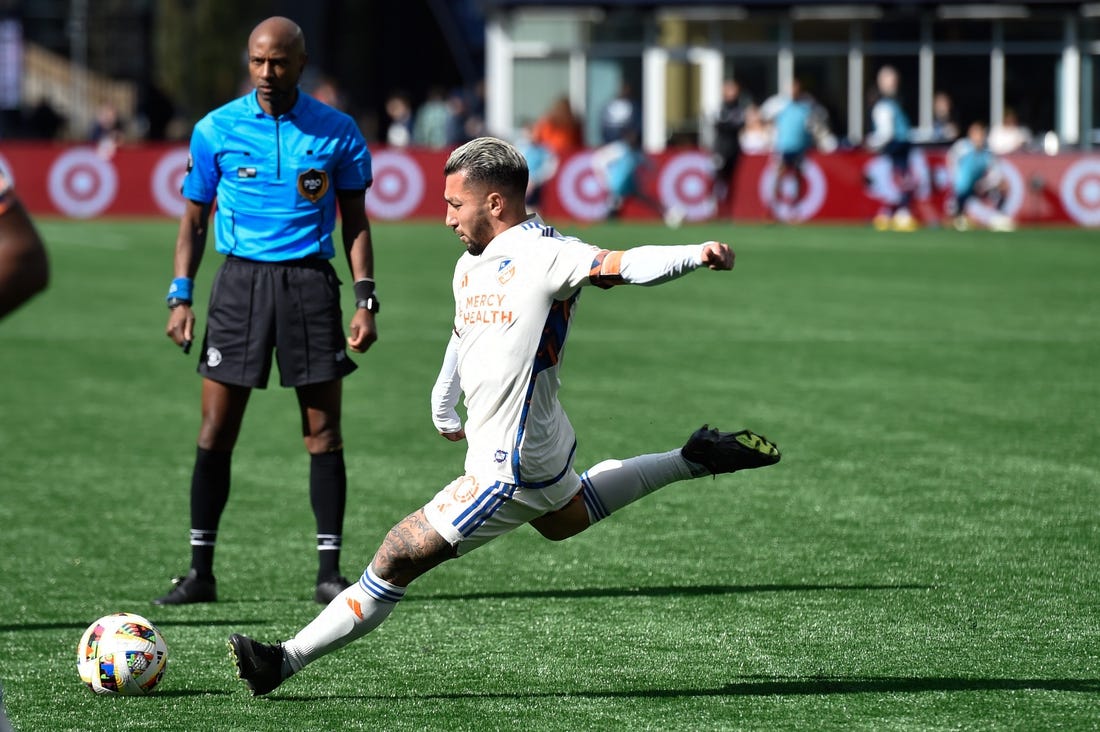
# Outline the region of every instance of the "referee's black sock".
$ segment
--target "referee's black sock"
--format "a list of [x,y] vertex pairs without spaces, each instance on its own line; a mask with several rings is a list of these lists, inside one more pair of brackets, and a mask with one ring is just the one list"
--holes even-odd
[[211,451],[198,447],[191,485],[191,567],[200,577],[211,577],[214,552],[219,521],[228,499],[230,481],[232,453]]
[[318,558],[319,562],[317,581],[321,582],[338,577],[347,489],[346,470],[343,449],[331,452],[311,455],[310,478],[310,498],[316,521]]

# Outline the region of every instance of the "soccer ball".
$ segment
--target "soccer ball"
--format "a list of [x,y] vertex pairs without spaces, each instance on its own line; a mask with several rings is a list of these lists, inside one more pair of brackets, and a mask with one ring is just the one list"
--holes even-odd
[[142,695],[151,693],[162,679],[167,661],[168,649],[162,634],[149,620],[137,614],[121,612],[102,617],[91,624],[84,633],[77,648],[77,667],[82,681],[97,694]]

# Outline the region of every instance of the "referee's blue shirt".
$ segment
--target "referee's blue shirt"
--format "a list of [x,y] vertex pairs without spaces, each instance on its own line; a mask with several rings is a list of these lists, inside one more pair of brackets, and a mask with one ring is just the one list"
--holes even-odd
[[205,204],[218,200],[215,213],[215,248],[221,253],[259,261],[283,261],[312,257],[331,259],[335,253],[332,235],[337,217],[336,190],[364,190],[372,183],[371,160],[365,140],[351,117],[320,102],[300,91],[294,108],[276,119],[263,111],[254,92],[215,109],[196,124],[191,138],[189,168],[181,192],[186,199]]

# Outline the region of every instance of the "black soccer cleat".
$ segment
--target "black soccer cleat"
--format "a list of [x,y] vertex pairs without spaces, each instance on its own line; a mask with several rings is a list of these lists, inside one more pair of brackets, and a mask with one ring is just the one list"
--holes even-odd
[[317,583],[314,596],[315,602],[326,605],[338,596],[341,592],[352,584],[346,577],[341,576],[337,576]]
[[777,446],[765,438],[746,429],[736,432],[721,432],[704,424],[700,429],[693,433],[681,450],[681,454],[686,460],[701,465],[714,475],[768,466],[779,462],[781,456]]
[[216,581],[214,577],[199,577],[193,568],[184,576],[176,577],[172,579],[173,588],[164,596],[152,600],[153,605],[176,605],[196,603],[217,602]]
[[284,655],[284,651],[281,643],[271,644],[264,644],[243,635],[234,633],[230,635],[228,643],[231,654],[237,669],[237,675],[246,685],[254,696],[260,696],[269,693],[279,686],[284,679],[282,671]]

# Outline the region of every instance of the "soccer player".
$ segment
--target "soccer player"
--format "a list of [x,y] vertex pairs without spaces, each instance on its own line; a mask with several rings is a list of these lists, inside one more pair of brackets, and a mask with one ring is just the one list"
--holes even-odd
[[913,231],[918,227],[910,209],[916,183],[910,168],[909,158],[911,147],[909,136],[911,127],[909,119],[898,101],[899,77],[897,70],[891,66],[883,66],[878,72],[876,80],[879,97],[871,109],[873,129],[867,140],[868,147],[887,156],[891,163],[892,172],[900,193],[898,200],[888,205],[874,217],[873,225],[880,230]]
[[961,231],[969,229],[971,225],[971,218],[967,210],[968,203],[973,199],[986,199],[991,205],[992,211],[986,222],[990,229],[998,231],[1010,231],[1016,228],[1011,218],[999,210],[1004,201],[1004,181],[997,164],[997,157],[987,146],[987,130],[984,123],[975,120],[968,128],[966,137],[959,139],[949,148],[946,158],[947,167],[952,180],[952,193],[947,202],[948,214],[952,216],[955,228]]
[[619,220],[626,200],[634,198],[662,217],[668,227],[677,228],[686,216],[678,206],[665,207],[661,202],[644,191],[642,185],[642,170],[651,167],[651,162],[641,147],[640,132],[631,128],[623,131],[621,137],[596,149],[591,158],[593,171],[601,178],[608,191],[608,220]]
[[[351,583],[339,573],[339,559],[346,500],[346,476],[341,429],[342,379],[357,368],[345,351],[365,352],[377,338],[372,241],[364,204],[365,189],[371,184],[371,155],[353,119],[301,92],[298,83],[308,58],[301,29],[287,18],[272,17],[258,24],[248,39],[248,64],[254,91],[213,111],[197,123],[191,141],[189,170],[182,189],[186,202],[176,243],[173,280],[168,292],[167,336],[187,351],[194,336],[193,281],[204,253],[211,208],[217,202],[214,224],[216,250],[226,257],[213,282],[198,372],[202,375],[202,419],[191,486],[191,568],[156,604],[168,605],[216,601],[213,559],[219,522],[229,494],[231,458],[252,388],[265,388],[276,350],[282,386],[296,389],[305,446],[310,456],[309,494],[315,518],[319,565],[313,598],[324,605]],[[333,234],[339,212],[344,250],[354,284],[355,306],[345,342],[336,271],[330,261],[336,255]]]
[[4,317],[47,287],[49,280],[49,266],[48,257],[39,234],[15,192],[11,176],[0,165],[0,318]]
[[[576,447],[575,433],[557,398],[560,363],[581,289],[590,285],[603,288],[626,284],[655,285],[704,267],[729,271],[735,258],[728,245],[716,242],[682,246],[646,246],[611,252],[563,235],[526,210],[524,199],[528,173],[522,154],[509,143],[482,136],[456,149],[445,164],[446,221],[467,248],[456,265],[453,282],[455,305],[453,330],[432,395],[433,423],[446,440],[467,442],[464,474],[391,529],[357,584],[350,586],[289,642],[269,645],[235,633],[228,639],[240,676],[255,696],[266,694],[313,661],[372,631],[388,617],[412,581],[441,563],[466,554],[527,522],[550,540],[565,540],[640,498],[672,482],[774,464],[781,458],[775,445],[747,430],[728,434],[705,426],[693,433],[682,448],[620,460],[606,460],[578,476],[571,466]],[[461,393],[465,394],[466,424],[456,410]]]
[[[778,95],[767,100],[762,108],[763,116],[774,124],[775,134],[774,150],[779,157],[771,203],[773,211],[785,210],[794,211],[805,193],[806,183],[803,166],[807,152],[815,145],[826,152],[832,152],[838,146],[827,125],[827,113],[803,88],[801,80],[796,77],[791,82],[790,96]],[[793,190],[787,190],[787,180],[793,181]]]
[[747,121],[748,111],[753,101],[742,90],[740,83],[732,77],[722,81],[722,101],[713,124],[714,136],[713,150],[714,156],[714,182],[713,193],[717,212],[720,216],[729,214],[732,210],[737,167],[742,152],[740,136]]

